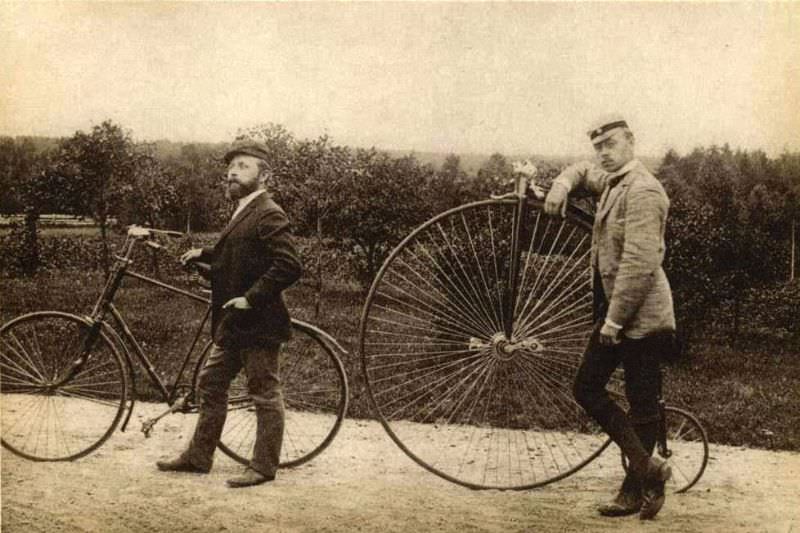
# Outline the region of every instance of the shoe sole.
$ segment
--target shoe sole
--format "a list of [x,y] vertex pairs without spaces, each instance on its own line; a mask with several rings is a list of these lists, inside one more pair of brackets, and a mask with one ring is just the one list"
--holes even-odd
[[230,488],[242,488],[261,485],[273,481],[268,479],[263,479],[265,480],[254,482],[248,482],[242,483],[226,481],[226,485]]
[[157,463],[156,465],[158,470],[162,472],[176,472],[180,473],[203,474],[208,474],[211,470],[204,470],[196,468],[189,467],[183,468],[176,468],[168,466],[163,466]]
[[617,517],[628,516],[636,514],[640,512],[640,507],[635,508],[625,509],[620,507],[620,508],[611,509],[613,508],[598,509],[598,513],[602,516],[607,517]]

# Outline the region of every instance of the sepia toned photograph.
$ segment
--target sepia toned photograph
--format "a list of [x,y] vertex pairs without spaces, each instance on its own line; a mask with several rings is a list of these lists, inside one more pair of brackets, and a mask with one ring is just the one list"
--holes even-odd
[[519,2],[1,1],[0,18],[0,530],[4,532],[586,532],[796,532],[800,526],[800,2]]

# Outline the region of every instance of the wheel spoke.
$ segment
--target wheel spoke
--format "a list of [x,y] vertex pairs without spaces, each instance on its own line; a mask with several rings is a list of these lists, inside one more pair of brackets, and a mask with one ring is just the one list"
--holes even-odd
[[[88,327],[84,320],[76,316],[58,312],[40,312],[23,316],[4,325],[0,330],[0,389],[2,395],[2,444],[9,450],[26,458],[49,461],[72,460],[87,454],[103,443],[111,434],[120,420],[126,405],[127,379],[120,355],[103,335],[98,338],[79,373],[56,388],[54,382],[66,379],[66,373],[73,365],[74,357],[69,357],[75,345],[75,338],[83,338]],[[86,402],[101,405],[104,409],[88,411]]]
[[[590,266],[590,225],[570,215],[564,221],[542,215],[540,203],[523,216],[520,243],[522,250],[519,268],[510,264],[515,202],[485,201],[453,209],[419,227],[393,251],[372,286],[362,319],[360,348],[371,401],[392,439],[419,464],[450,480],[475,488],[525,488],[542,485],[576,470],[599,453],[607,439],[597,433],[572,395],[572,381],[593,326]],[[507,340],[504,329],[505,305],[512,270],[518,272],[519,287],[510,302],[514,311],[513,337]]]
[[[281,349],[280,371],[284,401],[284,427],[280,463],[281,467],[297,466],[315,457],[329,444],[339,429],[347,408],[347,386],[342,364],[335,352],[313,332],[295,324],[292,337]],[[229,396],[228,415],[220,442],[220,449],[235,460],[243,464],[249,464],[256,437],[257,417],[256,407],[247,392],[246,377],[243,372],[232,383],[231,390],[240,392]],[[199,391],[199,373],[195,373],[194,384],[197,398],[202,397]],[[202,357],[207,358],[210,352],[208,346]],[[197,368],[205,366],[201,361]]]

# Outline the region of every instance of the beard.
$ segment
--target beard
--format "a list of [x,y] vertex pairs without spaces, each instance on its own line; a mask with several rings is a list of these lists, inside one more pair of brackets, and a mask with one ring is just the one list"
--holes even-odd
[[258,189],[258,182],[251,185],[241,183],[236,181],[232,181],[227,184],[225,193],[227,198],[232,201],[237,201],[247,196]]

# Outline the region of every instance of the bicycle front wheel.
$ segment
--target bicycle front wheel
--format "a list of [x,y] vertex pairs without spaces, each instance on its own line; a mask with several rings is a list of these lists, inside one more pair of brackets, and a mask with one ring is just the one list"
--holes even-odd
[[[338,431],[346,413],[348,404],[348,386],[343,364],[333,348],[327,343],[313,326],[297,321],[293,321],[292,339],[281,345],[279,365],[285,408],[285,418],[280,463],[281,468],[295,467],[312,459],[320,453],[331,443]],[[248,464],[251,458],[255,440],[257,422],[255,408],[247,390],[244,370],[232,382],[229,391],[228,412],[218,448],[239,463]],[[210,343],[198,364],[194,379],[195,398],[199,398],[199,374],[210,352]]]
[[91,325],[88,320],[63,312],[38,312],[22,316],[7,323],[0,328],[0,396],[2,400],[2,446],[23,458],[39,461],[65,461],[77,459],[91,452],[108,439],[120,421],[125,408],[128,389],[126,367],[117,348],[104,334],[90,335]]
[[[590,422],[572,396],[572,381],[594,324],[590,261],[591,220],[572,209],[566,218],[545,216],[540,202],[530,199],[526,216],[515,224],[516,200],[489,200],[461,206],[436,216],[411,233],[389,256],[373,283],[363,310],[360,343],[362,364],[373,409],[393,441],[416,462],[441,477],[470,488],[527,489],[567,477],[598,455],[608,445],[605,436]],[[518,265],[512,266],[512,246],[516,231],[521,252]],[[506,336],[509,309],[513,310],[511,339]]]

